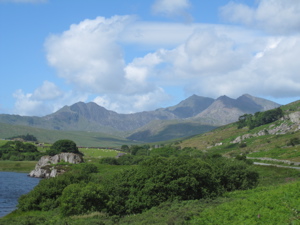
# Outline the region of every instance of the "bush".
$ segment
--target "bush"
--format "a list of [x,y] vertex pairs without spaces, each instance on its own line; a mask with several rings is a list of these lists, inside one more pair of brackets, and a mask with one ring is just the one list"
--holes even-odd
[[240,160],[233,160],[233,161],[222,159],[217,160],[215,163],[217,175],[220,179],[220,183],[226,191],[243,190],[250,189],[256,187],[258,184],[259,174],[253,170],[249,167],[248,163]]
[[98,169],[96,165],[92,164],[84,164],[82,168],[81,173],[85,175],[92,173],[97,173],[98,171]]
[[295,138],[291,138],[287,144],[289,146],[294,146],[300,144],[300,139],[297,137],[293,137]]
[[107,209],[110,214],[124,214],[139,213],[146,209],[156,206],[165,201],[174,199],[185,200],[197,199],[216,196],[220,195],[223,190],[217,179],[211,166],[203,161],[198,159],[193,159],[189,157],[179,158],[171,158],[153,157],[143,162],[138,168],[136,168],[122,172],[114,177],[109,183],[107,187],[109,198],[108,207]]
[[47,154],[51,155],[55,155],[63,152],[67,152],[81,154],[78,149],[76,145],[76,143],[71,140],[58,140],[49,148],[51,149],[47,151]]
[[86,185],[81,183],[79,184],[72,184],[68,186],[64,189],[60,198],[60,203],[61,215],[66,216],[77,215],[96,211],[100,211],[106,207],[107,196],[104,192],[102,187],[96,184],[92,183]]
[[61,195],[63,190],[69,185],[74,183],[78,183],[85,179],[80,175],[64,174],[54,178],[41,180],[40,182],[32,191],[25,195],[22,195],[19,199],[18,209],[22,211],[38,210],[47,211],[58,207],[59,203],[58,199]]
[[100,163],[103,164],[115,165],[119,165],[119,164],[116,158],[112,157],[106,157],[101,159],[100,158]]

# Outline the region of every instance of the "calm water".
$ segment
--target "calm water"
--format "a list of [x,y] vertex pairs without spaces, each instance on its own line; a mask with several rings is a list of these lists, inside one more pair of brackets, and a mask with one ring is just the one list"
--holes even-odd
[[18,204],[18,199],[20,196],[29,192],[39,183],[40,179],[36,178],[32,178],[27,176],[27,173],[5,172],[0,172],[0,217],[2,217],[16,209],[16,205]]

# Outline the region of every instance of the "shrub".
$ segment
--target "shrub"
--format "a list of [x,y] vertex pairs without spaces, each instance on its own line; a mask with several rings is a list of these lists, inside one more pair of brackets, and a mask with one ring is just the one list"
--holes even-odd
[[89,183],[86,185],[81,183],[79,184],[72,184],[68,186],[64,189],[60,198],[60,204],[61,214],[64,216],[68,216],[82,214],[96,211],[100,211],[106,207],[107,197],[103,190],[103,187],[97,184],[93,183]]
[[52,155],[58,154],[62,152],[67,152],[81,154],[78,149],[75,142],[74,142],[70,140],[58,140],[49,148],[51,149],[47,151],[47,154]]
[[100,161],[101,164],[118,165],[119,165],[119,164],[116,158],[112,157],[103,157],[105,158],[101,158]]

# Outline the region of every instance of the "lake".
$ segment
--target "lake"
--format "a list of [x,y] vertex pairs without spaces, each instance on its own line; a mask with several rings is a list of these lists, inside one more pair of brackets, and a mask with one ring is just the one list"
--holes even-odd
[[14,210],[16,209],[16,205],[18,204],[18,199],[20,196],[29,192],[39,183],[40,179],[28,177],[28,173],[5,172],[0,172],[0,217],[2,217],[8,214]]

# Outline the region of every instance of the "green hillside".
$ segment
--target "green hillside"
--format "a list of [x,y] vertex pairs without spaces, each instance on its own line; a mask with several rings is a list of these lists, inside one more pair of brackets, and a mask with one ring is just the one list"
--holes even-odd
[[119,137],[103,133],[96,132],[74,131],[66,131],[48,130],[44,129],[25,126],[12,125],[0,123],[0,138],[4,139],[16,136],[29,134],[33,135],[37,138],[39,142],[49,143],[53,143],[60,139],[69,139],[74,141],[78,146],[91,147],[119,147],[125,144],[130,145],[134,144],[138,144],[138,142],[131,141],[124,138]]
[[168,141],[173,139],[182,138],[204,133],[216,128],[218,126],[206,125],[205,123],[192,121],[164,121],[158,120],[149,123],[149,124],[143,127],[126,138],[130,139],[128,140],[133,140],[147,142],[155,142]]
[[228,157],[233,157],[237,155],[244,154],[248,157],[260,159],[263,158],[267,158],[264,160],[272,159],[284,161],[285,160],[295,164],[300,161],[300,151],[299,147],[300,141],[300,133],[299,129],[300,121],[300,115],[298,110],[300,109],[300,102],[298,101],[282,107],[284,117],[274,122],[250,129],[246,127],[239,129],[237,123],[230,124],[216,129],[210,132],[192,137],[176,144],[182,148],[187,147],[191,147],[213,153],[219,153]]

